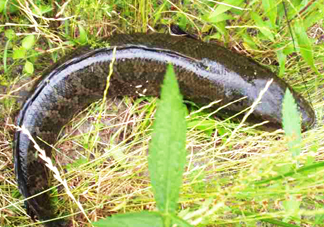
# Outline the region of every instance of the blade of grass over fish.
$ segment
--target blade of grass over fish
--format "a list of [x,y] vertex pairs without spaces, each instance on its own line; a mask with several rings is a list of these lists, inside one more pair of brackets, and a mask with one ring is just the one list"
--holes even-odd
[[161,215],[159,213],[155,212],[147,212],[143,211],[145,212],[132,213],[120,214],[114,215],[105,219],[100,220],[92,224],[95,226],[98,227],[107,227],[105,226],[114,227],[163,227],[163,219]]
[[295,157],[299,155],[302,149],[298,146],[301,144],[302,137],[301,136],[301,128],[300,115],[297,109],[297,106],[293,97],[289,89],[287,89],[284,96],[282,113],[283,117],[283,128],[288,139],[289,140],[288,145],[289,150],[292,152],[293,157]]
[[309,39],[303,24],[302,21],[298,20],[297,20],[294,25],[293,27],[296,37],[300,52],[302,56],[309,66],[319,75],[321,75],[320,74],[316,67],[314,63],[313,52],[310,40]]
[[182,176],[184,169],[186,153],[185,147],[186,135],[185,110],[182,99],[172,66],[169,64],[164,80],[161,93],[161,97],[155,117],[156,119],[153,126],[153,131],[152,140],[149,147],[149,159],[148,159],[151,182],[158,209],[164,213],[173,213],[176,211],[180,186],[182,182]]

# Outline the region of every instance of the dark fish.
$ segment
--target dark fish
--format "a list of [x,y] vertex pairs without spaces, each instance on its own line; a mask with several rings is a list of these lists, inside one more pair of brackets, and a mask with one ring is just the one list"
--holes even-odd
[[[204,105],[216,100],[222,100],[218,105],[223,105],[246,96],[246,98],[229,106],[227,110],[237,112],[249,107],[255,100],[268,81],[273,78],[273,82],[252,115],[261,120],[267,120],[280,128],[282,121],[281,111],[283,98],[287,87],[292,92],[302,116],[302,125],[304,129],[312,126],[315,120],[315,114],[309,103],[290,88],[288,84],[278,77],[268,69],[245,57],[234,53],[216,44],[206,43],[183,37],[177,37],[161,34],[134,34],[132,35],[117,35],[107,41],[111,47],[92,49],[88,47],[81,48],[74,54],[64,58],[44,73],[43,78],[38,84],[32,94],[27,100],[20,111],[17,121],[17,125],[28,129],[37,142],[46,152],[47,156],[51,157],[51,148],[41,141],[40,138],[50,144],[55,143],[58,134],[62,127],[70,120],[73,115],[91,103],[101,98],[106,85],[110,62],[114,57],[113,75],[110,80],[109,97],[129,95],[134,96],[142,95],[153,96],[158,96],[168,62],[173,64],[183,97],[200,105]],[[17,131],[15,135],[14,148],[15,169],[19,190],[25,198],[32,196],[49,188],[51,184],[49,178],[50,174],[44,163],[37,155],[32,143],[24,133]],[[26,204],[28,212],[31,216],[35,215],[41,220],[47,220],[56,217],[55,210],[51,205],[48,193],[45,193],[27,200]],[[67,226],[63,221],[54,221],[47,224],[49,226]],[[114,56],[113,47],[117,48]]]

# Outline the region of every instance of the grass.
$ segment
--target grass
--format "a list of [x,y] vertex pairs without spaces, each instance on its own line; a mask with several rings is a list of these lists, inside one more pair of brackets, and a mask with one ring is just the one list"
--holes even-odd
[[[23,91],[26,84],[52,62],[85,41],[96,43],[99,38],[116,33],[144,32],[148,31],[165,32],[168,24],[175,23],[206,41],[213,38],[228,48],[253,58],[274,70],[298,91],[311,101],[316,111],[318,123],[313,129],[303,133],[300,148],[301,155],[293,159],[288,147],[288,140],[282,130],[271,132],[259,131],[250,126],[239,127],[236,122],[216,119],[203,111],[187,116],[187,161],[179,201],[179,216],[191,224],[198,226],[284,226],[283,222],[296,226],[324,226],[324,195],[323,168],[315,165],[323,161],[323,93],[323,15],[323,1],[285,1],[286,8],[293,32],[301,32],[295,37],[297,53],[294,48],[281,1],[249,1],[247,5],[241,1],[227,1],[217,8],[214,2],[192,0],[177,4],[167,1],[161,3],[153,0],[143,1],[51,1],[47,2],[19,0],[16,9],[6,1],[0,1],[0,21],[5,22],[0,26],[1,56],[0,75],[0,190],[0,226],[12,226],[35,225],[25,213],[15,181],[12,159],[12,136],[14,120],[14,112],[18,109],[17,90]],[[92,105],[65,127],[64,133],[55,147],[57,151],[56,162],[58,167],[66,168],[68,172],[60,171],[62,178],[66,180],[73,195],[80,202],[90,221],[95,221],[112,214],[156,209],[148,174],[147,153],[156,102],[155,98],[143,98],[135,100],[126,97]],[[76,203],[68,195],[60,185],[53,193],[57,209],[62,215],[71,214],[75,226],[90,226]],[[303,171],[292,169],[297,163],[310,168]],[[34,35],[36,42],[30,46],[30,36]],[[273,10],[272,2],[275,2],[277,10]],[[7,4],[7,8],[1,8],[1,4]],[[96,119],[101,114],[101,121]],[[231,8],[227,5],[237,5]]]

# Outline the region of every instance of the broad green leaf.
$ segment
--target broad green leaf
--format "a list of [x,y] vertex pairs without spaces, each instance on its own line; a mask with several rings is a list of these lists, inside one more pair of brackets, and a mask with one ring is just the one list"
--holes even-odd
[[271,31],[270,29],[269,31],[269,26],[267,26],[267,25],[257,13],[253,12],[251,12],[252,19],[254,20],[258,28],[264,36],[268,38],[273,42],[275,42],[274,39],[274,37]]
[[324,214],[315,214],[315,218],[314,223],[315,225],[318,224],[318,226],[323,223],[324,223]]
[[174,213],[176,210],[180,187],[182,183],[182,176],[184,169],[186,154],[185,145],[186,147],[186,135],[185,110],[182,99],[172,66],[169,64],[164,80],[161,93],[161,99],[158,104],[157,111],[155,115],[156,119],[153,124],[153,133],[149,148],[149,158],[148,160],[151,182],[158,209],[164,213]]
[[244,1],[242,0],[225,0],[221,3],[219,3],[219,4],[216,8],[209,16],[211,18],[215,18],[219,15],[229,10],[234,6],[238,6]]
[[19,0],[7,0],[7,6],[9,6],[7,9],[9,8],[9,10],[8,10],[10,14],[13,14],[19,11],[19,7],[18,9],[19,3],[17,1]]
[[181,29],[185,30],[188,23],[187,17],[182,13],[178,13],[177,15],[178,19],[178,25]]
[[15,49],[13,52],[13,59],[24,59],[26,55],[26,50],[23,48],[17,48],[19,49]]
[[221,15],[213,16],[204,16],[203,18],[206,22],[215,23],[219,22],[233,19],[234,18],[230,15],[226,14],[219,14]]
[[5,36],[10,40],[14,38],[15,37],[15,33],[14,30],[10,29],[9,29],[5,31]]
[[264,9],[265,12],[270,21],[272,28],[273,29],[277,28],[276,27],[277,9],[277,1],[271,0],[262,0],[262,2]]
[[41,5],[35,8],[33,8],[32,12],[37,15],[41,16],[48,12],[50,12],[52,9],[53,8],[49,5]]
[[316,73],[320,75],[320,74],[315,66],[314,62],[312,46],[311,47],[311,43],[304,28],[302,21],[298,20],[297,20],[294,25],[294,30],[300,50],[301,55],[308,64]]
[[305,19],[303,19],[304,28],[307,29],[312,26],[316,23],[318,23],[323,17],[323,13],[318,10],[314,11],[310,11],[310,12]]
[[289,90],[290,89],[287,89],[284,96],[282,113],[283,117],[283,128],[285,132],[285,134],[288,139],[288,147],[289,149],[292,153],[293,157],[298,156],[300,153],[301,149],[299,146],[301,143],[301,125],[300,114],[297,109],[297,106],[295,102],[294,98]]
[[163,227],[163,219],[161,215],[159,213],[155,212],[147,212],[143,211],[145,212],[132,213],[120,214],[114,215],[105,219],[100,220],[96,222],[92,223],[95,227],[108,227],[106,226],[113,227]]
[[34,66],[32,62],[31,64],[31,62],[27,60],[25,63],[24,67],[24,71],[29,74],[32,74],[34,71]]
[[0,0],[0,14],[3,10],[4,12],[5,4],[5,0]]
[[88,39],[87,34],[82,25],[78,24],[79,32],[79,36],[78,40],[80,44],[86,44]]
[[22,46],[25,50],[29,50],[30,49],[34,46],[35,42],[35,36],[33,35],[29,35],[25,37],[22,41]]

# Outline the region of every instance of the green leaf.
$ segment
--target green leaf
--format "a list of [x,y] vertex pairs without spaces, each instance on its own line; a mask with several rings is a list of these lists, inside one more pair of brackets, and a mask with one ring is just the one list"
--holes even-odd
[[274,30],[276,27],[277,10],[277,2],[273,0],[262,0],[262,2],[264,9],[265,13],[269,19],[272,27]]
[[65,168],[66,168],[67,171],[70,171],[76,168],[78,168],[83,165],[87,163],[89,163],[89,159],[87,158],[78,158],[78,159],[69,164],[67,164]]
[[13,52],[13,59],[24,59],[26,55],[26,50],[22,48],[17,48],[19,49],[15,49]]
[[184,169],[186,154],[185,145],[186,147],[186,135],[185,110],[182,99],[172,66],[169,64],[162,88],[161,99],[158,105],[157,111],[155,115],[156,119],[153,125],[153,134],[149,149],[149,160],[148,160],[151,182],[158,209],[164,213],[172,213],[176,211],[180,187],[182,182],[182,176]]
[[6,74],[7,70],[7,62],[8,50],[10,43],[10,38],[6,43],[4,50],[3,57],[3,65],[4,71]]
[[285,134],[288,139],[288,147],[294,157],[300,154],[301,149],[299,146],[301,143],[301,125],[300,114],[297,109],[297,106],[295,102],[294,98],[289,90],[290,89],[287,89],[284,96],[282,113],[283,117],[283,128],[285,132]]
[[253,12],[251,12],[252,19],[254,20],[258,28],[264,36],[271,40],[273,42],[275,42],[274,37],[272,33],[269,29],[267,25],[257,13]]
[[280,68],[279,75],[277,76],[281,77],[284,74],[285,70],[286,56],[283,52],[283,50],[278,50],[277,53],[277,57],[279,64]]
[[145,212],[133,213],[119,214],[111,216],[93,223],[92,224],[97,227],[108,227],[106,226],[113,227],[163,227],[163,219],[161,215],[159,213],[155,212],[147,212],[143,211]]
[[188,23],[187,17],[182,13],[178,13],[177,15],[178,19],[179,23],[178,21],[178,25],[181,29],[185,30]]
[[78,24],[79,32],[79,36],[78,40],[80,44],[86,44],[88,40],[87,34],[82,25]]
[[287,201],[283,201],[282,205],[286,211],[286,215],[289,216],[297,216],[300,209],[301,202],[300,199],[298,200],[295,195],[291,195],[289,200]]
[[10,14],[13,14],[19,11],[19,7],[18,7],[19,5],[17,1],[18,0],[9,0],[8,2],[7,0],[7,5],[9,5],[9,10],[8,10]]
[[315,66],[314,61],[312,48],[310,40],[309,40],[305,29],[304,28],[302,21],[298,20],[297,20],[294,25],[294,30],[300,50],[301,55],[311,68],[319,75],[321,75],[320,74]]
[[5,31],[5,36],[10,40],[14,38],[15,36],[15,32],[11,29],[9,29]]
[[281,164],[277,166],[275,166],[273,167],[273,171],[275,171],[278,175],[282,175],[286,174],[290,172],[294,166],[290,163],[286,164]]
[[203,16],[203,18],[206,22],[215,23],[228,20],[234,19],[235,18],[227,14],[219,14],[221,15],[214,16],[208,15],[210,16]]
[[243,35],[242,33],[242,37],[244,41],[243,44],[246,49],[250,49],[257,50],[258,48],[255,41],[253,40],[249,34],[248,35],[246,31]]
[[294,169],[293,171],[287,172],[287,173],[272,177],[254,182],[255,185],[258,185],[267,184],[273,181],[277,181],[285,178],[286,177],[292,177],[296,174],[303,174],[311,172],[316,172],[320,171],[320,169],[324,168],[324,162],[317,162],[317,163],[310,165],[298,168],[299,169]]
[[209,18],[215,18],[221,14],[233,8],[233,6],[238,6],[244,1],[242,0],[224,0],[222,3],[224,4],[219,4],[216,8],[209,16]]
[[22,46],[25,50],[29,50],[30,49],[34,46],[35,42],[35,36],[33,35],[29,35],[25,37],[22,41]]
[[205,133],[209,136],[211,136],[214,131],[215,127],[215,122],[211,120],[205,119],[206,120],[196,119],[198,120],[193,120],[189,121],[187,127],[190,128],[194,128],[200,130],[198,131],[203,131]]
[[0,0],[0,14],[3,10],[4,12],[5,4],[5,0]]
[[186,221],[182,219],[176,215],[175,214],[171,214],[170,216],[173,224],[176,224],[176,226],[185,227],[192,227],[194,226],[190,224]]
[[27,60],[24,66],[24,71],[29,74],[32,74],[34,71],[34,66],[31,62]]
[[317,11],[309,11],[309,13],[305,19],[303,19],[304,28],[307,29],[320,21],[323,17],[322,12],[319,10],[315,10]]
[[314,224],[316,225],[316,224],[320,225],[320,224],[324,223],[324,214],[315,214],[315,220]]

